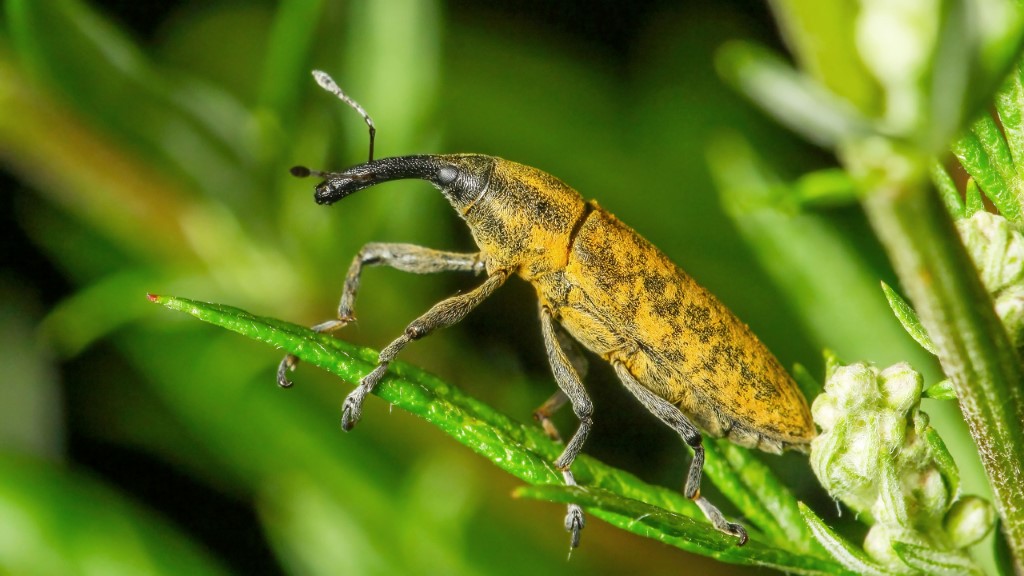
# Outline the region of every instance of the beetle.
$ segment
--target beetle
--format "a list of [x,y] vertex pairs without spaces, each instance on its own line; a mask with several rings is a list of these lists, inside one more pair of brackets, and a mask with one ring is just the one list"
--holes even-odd
[[[744,526],[730,521],[699,492],[704,459],[703,435],[727,439],[736,444],[777,454],[789,449],[806,452],[815,432],[808,404],[792,378],[755,334],[713,295],[672,262],[659,249],[593,201],[587,201],[571,187],[539,169],[495,157],[478,154],[418,155],[373,159],[374,122],[323,72],[313,71],[317,82],[359,111],[370,128],[370,161],[339,172],[320,172],[301,167],[291,169],[296,176],[319,176],[324,180],[315,187],[315,202],[329,205],[363,189],[398,179],[422,179],[436,186],[468,226],[479,250],[473,253],[445,252],[407,244],[369,243],[359,251],[348,270],[336,317],[313,327],[317,332],[333,332],[355,320],[354,304],[364,266],[380,265],[418,274],[451,271],[482,273],[487,276],[476,289],[444,299],[408,325],[403,333],[380,351],[377,365],[343,402],[341,425],[347,432],[359,421],[363,404],[404,346],[461,320],[515,274],[536,289],[543,342],[559,389],[535,414],[551,437],[558,437],[547,418],[568,400],[580,424],[555,462],[567,486],[576,484],[570,468],[593,426],[593,406],[580,377],[585,368],[573,340],[611,364],[617,377],[648,411],[672,428],[693,451],[683,494],[696,503],[715,529],[736,537],[739,546],[748,541]],[[570,503],[564,522],[575,548],[585,521],[580,506]],[[299,360],[288,354],[278,367],[278,385],[291,386],[286,376]]]

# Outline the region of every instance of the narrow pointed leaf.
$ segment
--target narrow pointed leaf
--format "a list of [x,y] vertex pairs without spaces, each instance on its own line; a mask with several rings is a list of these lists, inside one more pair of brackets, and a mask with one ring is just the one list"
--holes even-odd
[[967,181],[965,196],[965,216],[969,218],[978,212],[984,210],[984,202],[982,196],[982,191],[980,190],[976,179],[972,178]]
[[935,348],[934,344],[923,327],[916,313],[910,305],[886,283],[882,281],[881,285],[887,300],[892,310],[906,331],[924,348],[930,353],[935,354]]
[[956,400],[957,398],[951,380],[947,378],[930,386],[924,390],[924,395],[930,398],[940,400]]
[[749,43],[733,42],[723,47],[718,54],[717,65],[722,76],[781,123],[819,145],[830,147],[837,143],[868,131],[867,124],[852,106],[837,97],[766,49]]
[[923,437],[929,446],[932,455],[943,477],[946,481],[948,485],[948,490],[954,500],[959,496],[960,484],[959,470],[952,456],[949,452],[944,442],[936,430],[930,426],[926,426],[924,429]]
[[965,209],[964,202],[952,178],[940,162],[936,160],[932,163],[931,173],[932,181],[939,193],[949,213],[954,220],[958,220],[965,217]]
[[[1024,86],[1021,81],[1022,63],[1018,63],[1007,79],[1004,85],[996,95],[995,106],[1011,157],[1015,166],[1016,182],[1020,182],[1024,177]],[[1019,183],[1015,188],[1015,200],[1018,219],[1013,220],[1018,223],[1022,220],[1020,210],[1024,202]],[[1009,215],[1004,211],[1003,215],[1010,219]]]
[[823,390],[823,386],[819,380],[812,375],[804,365],[798,363],[793,366],[792,374],[805,397],[810,402],[820,394]]
[[[374,393],[393,405],[423,418],[505,470],[528,482],[536,484],[562,484],[561,474],[552,463],[564,447],[548,439],[539,427],[523,425],[463,393],[458,389],[423,371],[401,362],[394,362]],[[328,335],[318,334],[307,328],[274,319],[258,317],[236,308],[179,298],[150,295],[150,300],[262,342],[274,345],[299,356],[306,363],[326,370],[353,384],[372,370],[376,364],[378,352],[359,347]],[[605,465],[582,454],[572,466],[576,478],[583,484],[649,503],[683,515],[703,520],[703,515],[696,506],[677,491],[646,484],[631,474]]]
[[860,549],[840,536],[832,530],[809,508],[805,504],[799,503],[800,510],[812,533],[831,555],[837,561],[847,569],[855,573],[867,576],[890,576],[893,574],[875,563]]
[[939,551],[925,547],[897,541],[893,543],[893,549],[899,557],[909,566],[925,574],[937,576],[968,576],[981,575],[982,573],[966,554],[960,554]]
[[[1006,197],[1009,193],[1005,183],[987,153],[977,135],[969,131],[953,143],[952,150],[965,170],[990,197]],[[970,216],[969,209],[966,216]]]
[[972,127],[972,131],[978,139],[989,159],[991,167],[1000,180],[1001,185],[992,190],[984,190],[992,202],[1004,216],[1012,221],[1021,221],[1021,208],[1018,200],[1017,181],[1017,174],[1009,148],[1001,130],[994,119],[986,112]]

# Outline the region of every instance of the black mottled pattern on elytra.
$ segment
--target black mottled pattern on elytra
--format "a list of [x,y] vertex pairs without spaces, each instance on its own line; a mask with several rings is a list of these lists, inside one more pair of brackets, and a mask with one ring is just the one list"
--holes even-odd
[[565,327],[585,345],[594,324],[602,323],[601,331],[617,333],[627,348],[613,350],[592,347],[608,340],[592,341],[591,350],[609,359],[622,358],[639,381],[659,395],[679,405],[700,426],[714,435],[732,434],[742,441],[773,450],[780,445],[805,442],[813,434],[809,411],[788,375],[763,345],[724,305],[666,258],[655,247],[605,211],[597,211],[588,218],[574,242],[566,280],[579,290],[589,292],[593,305],[585,325]]
[[534,284],[541,302],[576,340],[608,361],[622,362],[642,385],[681,408],[700,428],[715,436],[725,435],[742,444],[772,451],[807,443],[814,433],[808,407],[790,377],[753,333],[713,296],[640,235],[593,203],[587,203],[564,183],[536,169],[498,160],[491,175],[488,191],[465,215],[489,269],[511,270]]

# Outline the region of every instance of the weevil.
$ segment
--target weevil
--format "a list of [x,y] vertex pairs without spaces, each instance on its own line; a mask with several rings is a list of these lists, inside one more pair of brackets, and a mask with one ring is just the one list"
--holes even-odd
[[[778,454],[787,449],[806,451],[816,432],[806,400],[791,377],[754,333],[716,298],[643,237],[593,201],[588,201],[560,180],[536,168],[481,154],[418,155],[372,159],[374,125],[364,110],[347,97],[325,73],[313,71],[319,84],[359,111],[370,128],[370,161],[337,173],[293,168],[294,175],[323,177],[315,189],[315,202],[329,205],[363,189],[398,179],[422,179],[436,186],[468,226],[479,250],[473,253],[445,252],[407,244],[369,243],[358,252],[348,270],[336,318],[314,326],[317,332],[333,332],[355,320],[354,303],[364,266],[382,265],[413,273],[472,272],[487,276],[476,289],[442,300],[406,327],[405,331],[380,352],[377,365],[343,401],[341,427],[349,431],[359,420],[363,403],[405,345],[459,322],[515,274],[536,289],[543,341],[559,391],[538,409],[536,415],[551,436],[558,436],[547,417],[568,401],[580,423],[555,463],[567,485],[576,485],[571,468],[594,424],[593,407],[580,375],[586,369],[573,340],[610,364],[619,379],[647,410],[677,432],[694,453],[684,484],[684,495],[696,503],[715,529],[737,537],[739,546],[748,541],[744,526],[730,521],[699,492],[704,459],[703,435],[727,439],[739,445]],[[576,548],[585,519],[579,506],[570,503],[564,523]],[[277,378],[280,386],[291,386],[286,376],[299,360],[289,354],[280,364]]]

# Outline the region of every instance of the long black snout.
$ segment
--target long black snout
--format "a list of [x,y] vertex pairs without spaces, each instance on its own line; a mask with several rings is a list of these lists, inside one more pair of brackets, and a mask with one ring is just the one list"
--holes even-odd
[[440,189],[455,208],[461,211],[477,200],[488,186],[495,159],[484,155],[457,155],[418,155],[384,158],[361,164],[340,172],[320,172],[301,167],[292,168],[292,173],[298,177],[317,176],[325,179],[315,187],[315,201],[319,204],[332,204],[358,191],[389,181],[403,179],[421,179],[430,182]]

